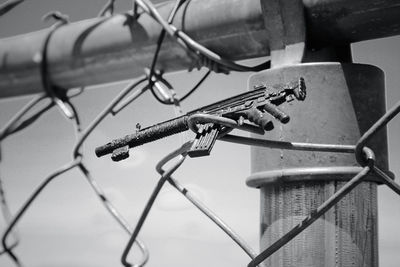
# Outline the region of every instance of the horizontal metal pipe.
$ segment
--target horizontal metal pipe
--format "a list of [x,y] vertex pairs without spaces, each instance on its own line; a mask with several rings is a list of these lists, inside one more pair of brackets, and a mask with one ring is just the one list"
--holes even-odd
[[[137,22],[129,14],[117,15],[107,19],[97,18],[70,24],[62,27],[55,32],[50,41],[48,53],[50,78],[57,85],[64,88],[71,88],[128,79],[137,76],[143,72],[143,68],[149,66],[155,49],[155,44],[161,29],[148,15],[142,15]],[[260,0],[193,0],[187,2],[179,11],[174,22],[177,27],[183,29],[192,38],[229,60],[240,60],[269,55],[269,45],[267,33],[262,14]],[[322,47],[327,45],[340,44],[396,35],[400,33],[400,0],[375,1],[371,0],[303,0],[305,9],[308,38],[308,45],[312,47]],[[45,30],[0,40],[0,98],[42,92],[38,58],[47,30]],[[168,37],[160,53],[158,68],[168,72],[178,71],[190,68],[193,63],[185,51]],[[159,12],[166,18],[173,5],[173,2],[167,2],[158,6]]]

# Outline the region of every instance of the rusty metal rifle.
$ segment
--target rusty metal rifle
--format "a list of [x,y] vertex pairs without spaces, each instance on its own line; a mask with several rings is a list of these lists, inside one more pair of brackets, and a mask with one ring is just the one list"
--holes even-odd
[[[269,131],[273,128],[273,124],[270,118],[269,114],[282,123],[289,123],[290,117],[277,107],[281,104],[296,99],[302,101],[306,98],[306,89],[303,77],[298,80],[287,84],[281,84],[270,86],[263,84],[256,87],[255,90],[240,94],[194,110],[182,116],[147,127],[129,135],[113,140],[106,144],[95,149],[95,153],[99,157],[112,153],[112,160],[117,161],[127,158],[129,155],[129,149],[153,141],[175,134],[185,131],[189,129],[189,120],[192,115],[201,114],[206,114],[224,117],[238,121],[242,121],[246,119],[259,127],[263,130]],[[200,127],[191,150],[188,152],[189,156],[194,157],[208,155],[215,142],[222,127],[214,123],[207,123]]]

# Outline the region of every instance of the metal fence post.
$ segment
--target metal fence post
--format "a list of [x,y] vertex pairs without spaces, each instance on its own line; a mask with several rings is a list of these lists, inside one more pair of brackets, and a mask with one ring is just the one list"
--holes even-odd
[[[279,125],[264,138],[299,142],[340,144],[354,144],[358,139],[385,111],[384,76],[381,70],[373,66],[347,63],[322,62],[320,63],[305,63],[281,67],[254,74],[249,81],[249,90],[261,83],[270,84],[288,82],[299,77],[304,77],[307,87],[307,98],[304,103],[289,105],[283,108],[292,116],[292,121],[285,125]],[[261,196],[260,249],[263,250],[298,223],[308,214],[342,186],[344,182],[360,171],[353,154],[340,154],[336,153],[291,151],[253,147],[251,151],[251,164],[252,174],[247,180],[247,184],[252,187],[260,188]],[[320,219],[265,261],[266,266],[378,266],[377,209],[377,185],[370,176],[368,181],[360,185]],[[369,145],[375,152],[380,166],[387,168],[387,147],[386,132],[382,130],[379,137]]]

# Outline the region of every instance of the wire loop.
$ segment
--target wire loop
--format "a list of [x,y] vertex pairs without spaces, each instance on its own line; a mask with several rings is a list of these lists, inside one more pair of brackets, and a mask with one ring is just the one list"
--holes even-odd
[[115,6],[115,0],[108,0],[106,4],[103,7],[98,14],[98,17],[109,17],[113,15]]
[[127,258],[132,247],[154,203],[154,202],[166,181],[182,164],[186,158],[187,151],[190,147],[191,142],[187,142],[180,147],[163,158],[156,166],[163,166],[174,158],[178,157],[177,161],[168,170],[163,173],[153,191],[143,211],[129,240],[125,248],[121,257],[121,263],[126,267],[133,267],[136,266],[128,262]]
[[[135,0],[135,4],[136,3],[148,14],[159,23],[168,34],[178,42],[186,51],[191,53],[200,60],[198,64],[205,64],[215,70],[226,73],[229,71],[240,71],[244,72],[259,71],[270,67],[270,61],[251,67],[243,65],[238,64],[234,62],[224,59],[214,52],[196,42],[190,37],[182,31],[178,30],[176,27],[165,21],[151,2],[147,0]],[[217,67],[213,64],[217,64],[222,65]],[[211,63],[207,60],[214,61]]]
[[51,37],[57,29],[64,25],[69,23],[68,16],[64,15],[57,11],[52,11],[43,16],[42,20],[46,21],[51,18],[57,21],[51,28],[45,38],[43,44],[41,53],[40,70],[41,77],[42,83],[43,88],[46,93],[52,100],[55,105],[57,105],[64,115],[69,119],[73,119],[77,120],[79,126],[79,119],[76,112],[69,100],[66,90],[57,86],[53,84],[49,76],[48,55],[48,49]]
[[[167,105],[173,105],[174,103],[172,96],[168,97],[163,87],[167,87],[170,91],[174,89],[162,76],[163,72],[160,70],[156,70],[156,65],[158,58],[158,56],[165,38],[166,30],[164,27],[161,32],[157,41],[157,45],[155,50],[150,69],[145,69],[145,72],[148,78],[148,86],[156,100],[161,103]],[[173,27],[171,24],[178,11],[181,6],[186,0],[176,0],[174,6],[171,11],[169,15],[166,23]],[[204,81],[209,75],[210,71],[203,76],[197,84],[182,97],[180,99],[175,97],[176,101],[183,101],[193,93]],[[133,0],[133,14],[137,19],[137,9],[138,5],[136,1],[137,0]],[[144,10],[148,13],[151,12],[149,8]]]
[[356,149],[355,153],[357,161],[361,164],[362,164],[363,160],[362,155],[362,151],[365,145],[377,132],[388,124],[400,111],[400,101],[399,101],[376,122],[366,131],[358,141],[356,145]]
[[[106,116],[129,92],[145,80],[145,77],[142,77],[128,85],[94,120],[77,139],[73,152],[73,159],[70,163],[59,169],[45,179],[34,192],[30,195],[28,199],[14,217],[10,221],[5,232],[2,237],[2,243],[4,251],[13,261],[17,266],[21,266],[21,262],[12,250],[13,246],[8,246],[7,241],[8,237],[16,225],[37,197],[45,188],[53,180],[60,175],[76,167],[78,167],[86,178],[97,195],[107,209],[117,222],[129,233],[131,233],[131,229],[124,219],[107,198],[90,174],[88,170],[83,164],[83,154],[79,151],[83,143],[90,134]],[[14,127],[26,112],[27,112],[44,97],[40,96],[32,101],[11,120],[1,132],[4,137],[10,133],[10,129]],[[143,242],[138,239],[135,241],[138,245],[142,253],[142,257],[139,262],[135,265],[139,267],[144,266],[148,260],[149,254],[147,249]],[[74,120],[77,125],[76,129],[77,129],[78,134],[80,130],[78,126],[80,121]],[[75,110],[74,106],[71,103],[71,107]]]

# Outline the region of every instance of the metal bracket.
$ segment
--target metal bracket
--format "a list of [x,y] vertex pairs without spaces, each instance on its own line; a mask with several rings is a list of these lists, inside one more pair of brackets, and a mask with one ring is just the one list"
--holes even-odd
[[304,55],[306,34],[305,25],[304,8],[302,0],[260,0],[263,14],[265,27],[268,33],[270,47],[271,67],[272,68],[299,63],[301,63]]

